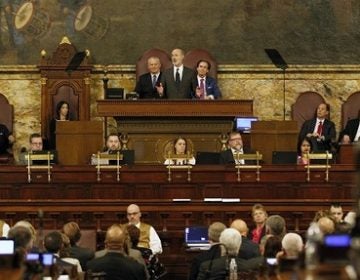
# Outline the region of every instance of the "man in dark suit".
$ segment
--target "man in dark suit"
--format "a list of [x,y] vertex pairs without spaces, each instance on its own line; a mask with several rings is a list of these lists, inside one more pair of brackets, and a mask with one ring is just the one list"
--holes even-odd
[[105,241],[105,245],[108,252],[102,257],[92,260],[88,262],[88,270],[91,270],[91,272],[104,272],[106,275],[106,279],[133,280],[142,280],[146,279],[146,275],[144,266],[143,266],[136,261],[126,256],[124,251],[125,239],[125,235],[122,229],[119,224],[115,224],[107,230]]
[[360,140],[360,110],[359,113],[359,117],[355,119],[348,120],[345,128],[340,134],[339,138],[339,142],[343,143],[344,144],[349,144]]
[[230,228],[234,228],[234,229],[238,230],[241,235],[242,239],[242,241],[238,257],[244,259],[249,259],[257,257],[261,256],[260,255],[259,245],[253,242],[249,239],[247,238],[248,232],[248,228],[246,224],[243,220],[239,219],[236,219],[231,223]]
[[330,151],[332,143],[335,139],[336,135],[335,124],[331,121],[327,119],[329,112],[329,104],[322,103],[317,107],[316,118],[309,120],[305,121],[300,131],[298,140],[300,144],[305,137],[310,138],[314,152]]
[[[240,247],[242,242],[242,238],[239,232],[232,228],[228,228],[223,231],[219,239],[220,243],[224,245],[226,253],[222,257],[206,261],[201,264],[199,274],[197,280],[220,279],[232,279],[231,275],[236,274],[241,271],[245,271],[258,270],[263,263],[263,257],[258,257],[247,260],[242,259],[238,257]],[[230,278],[225,278],[229,276],[230,275]],[[236,263],[236,266],[233,265]]]
[[192,97],[191,92],[192,80],[195,74],[193,70],[184,66],[183,61],[185,54],[182,49],[174,49],[171,53],[173,67],[165,70],[161,78],[161,82],[159,87],[156,88],[160,96],[165,98],[172,99],[188,99]]
[[159,58],[157,57],[150,57],[147,61],[147,65],[149,72],[144,74],[140,76],[135,89],[141,99],[152,99],[161,98],[157,90],[157,86],[159,86],[160,80],[162,75],[160,71],[161,67],[161,63]]
[[192,83],[192,96],[197,99],[211,99],[209,100],[217,99],[221,98],[221,93],[219,89],[216,81],[214,78],[207,76],[208,73],[211,67],[211,65],[209,61],[203,60],[199,60],[197,63],[197,75],[193,78]]
[[205,251],[195,257],[192,262],[189,276],[189,280],[196,280],[199,272],[200,266],[204,261],[207,261],[213,259],[219,258],[221,255],[221,249],[218,243],[219,243],[219,238],[221,233],[226,227],[223,223],[219,222],[215,222],[210,225],[208,229],[208,233],[209,241],[211,245],[210,249],[207,251]]
[[228,149],[220,153],[220,164],[245,164],[245,160],[237,160],[236,158],[236,153],[243,154],[250,151],[244,151],[243,143],[242,138],[240,132],[236,131],[234,131],[229,134],[228,143]]

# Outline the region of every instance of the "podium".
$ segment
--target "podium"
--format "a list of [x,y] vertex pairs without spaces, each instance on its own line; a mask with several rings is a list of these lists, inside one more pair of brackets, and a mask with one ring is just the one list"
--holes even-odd
[[263,156],[264,163],[271,164],[272,160],[272,151],[297,151],[297,144],[298,132],[297,121],[258,121],[252,123],[251,136],[251,146],[252,150],[259,151]]
[[339,147],[338,154],[337,163],[342,164],[355,164],[356,160],[356,144],[340,144]]
[[103,123],[100,121],[66,121],[62,122],[60,121],[56,123],[56,139],[59,163],[63,165],[80,165],[89,164],[91,155],[102,149],[103,145]]

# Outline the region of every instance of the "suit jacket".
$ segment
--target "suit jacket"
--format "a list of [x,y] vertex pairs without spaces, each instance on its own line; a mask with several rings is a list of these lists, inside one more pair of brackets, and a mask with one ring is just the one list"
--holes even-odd
[[194,258],[191,265],[189,277],[189,280],[196,280],[198,276],[201,264],[206,261],[219,258],[221,255],[221,249],[219,245],[215,244],[214,245],[210,247],[210,249],[201,253]]
[[142,280],[146,279],[145,268],[137,262],[125,256],[120,252],[115,252],[111,251],[102,257],[94,259],[88,262],[87,268],[92,272],[106,272],[106,279],[130,280],[134,279],[135,280]]
[[86,271],[88,261],[94,258],[94,252],[91,250],[87,248],[80,247],[76,245],[71,247],[70,248],[70,257],[75,258],[79,260],[83,271]]
[[[211,260],[202,263],[201,265],[199,274],[197,280],[201,280],[222,279],[226,279],[228,266],[228,257],[224,256],[211,261]],[[258,270],[263,263],[263,257],[256,257],[258,258],[253,258],[249,260],[239,259],[241,258],[236,258],[237,267],[238,271],[243,271]]]
[[[205,80],[206,94],[207,96],[211,95],[215,98],[213,99],[217,99],[221,98],[221,93],[220,89],[219,89],[216,81],[214,78],[207,76]],[[196,89],[201,86],[198,83],[198,79],[196,75],[195,75],[192,80],[192,90],[191,95],[192,93],[193,98],[198,98],[196,95]]]
[[[233,156],[232,150],[230,148],[226,150],[221,152],[220,155],[220,164],[235,164],[235,160]],[[252,151],[244,148],[243,149],[244,154],[248,153],[252,153]],[[249,161],[250,160],[246,161],[245,160],[245,164],[255,164],[255,162],[251,160]]]
[[[311,140],[314,152],[321,151],[331,150],[331,145],[333,140],[335,140],[336,135],[335,124],[331,121],[325,119],[323,123],[323,127],[322,134],[325,138],[324,140],[319,141],[318,142],[316,138],[312,137]],[[305,121],[303,124],[299,134],[299,140],[298,138],[299,143],[305,138],[308,133],[313,133],[314,130],[316,125],[317,120],[318,119],[314,118],[313,119]]]
[[[140,98],[143,99],[152,99],[161,98],[157,91],[156,87],[153,87],[152,82],[152,77],[151,73],[147,73],[140,76],[138,81],[136,85],[135,92],[137,92],[138,93]],[[160,74],[157,79],[156,83],[157,87],[159,85],[162,74],[160,71]]]
[[259,245],[251,241],[251,240],[244,236],[242,236],[242,241],[238,256],[239,258],[244,259],[251,259],[256,257],[260,257],[260,254]]
[[164,88],[164,96],[169,99],[189,99],[192,97],[191,94],[192,80],[194,76],[194,71],[184,66],[183,71],[182,79],[179,84],[176,84],[174,77],[175,75],[174,71],[174,67],[165,70],[162,76],[161,81],[162,84]]
[[339,137],[339,142],[341,141],[344,135],[349,135],[351,142],[353,142],[357,132],[358,128],[360,124],[360,119],[358,118],[356,119],[354,119],[348,120],[345,128],[340,134]]

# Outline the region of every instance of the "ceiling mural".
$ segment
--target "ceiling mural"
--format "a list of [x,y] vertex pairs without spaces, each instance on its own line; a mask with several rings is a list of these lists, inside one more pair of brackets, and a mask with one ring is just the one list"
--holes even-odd
[[187,50],[198,48],[206,48],[215,56],[219,63],[228,64],[265,64],[270,63],[264,49],[272,48],[277,49],[289,64],[357,64],[360,56],[360,48],[357,47],[360,41],[360,1],[356,0],[223,0],[184,0],[180,1],[164,0],[0,0],[0,64],[38,64],[41,50],[45,49],[49,54],[54,50],[65,34],[79,51],[89,49],[94,63],[103,64],[134,64],[144,51],[151,48],[159,48],[169,51],[176,46]]

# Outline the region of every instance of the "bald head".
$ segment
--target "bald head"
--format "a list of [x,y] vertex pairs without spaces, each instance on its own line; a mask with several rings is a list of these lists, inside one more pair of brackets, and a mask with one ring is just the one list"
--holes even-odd
[[235,220],[231,223],[230,228],[233,228],[239,231],[239,233],[243,236],[247,236],[248,230],[247,224],[245,223],[246,222],[240,219],[237,219]]
[[177,48],[173,50],[172,49],[171,56],[172,62],[174,66],[179,67],[183,64],[184,55],[185,55],[184,51],[181,49]]
[[333,220],[328,217],[321,217],[318,221],[318,225],[320,229],[323,234],[330,234],[334,232],[335,230],[335,224]]
[[106,233],[105,244],[107,249],[114,250],[122,250],[124,245],[125,237],[124,233],[122,229],[119,224],[115,224],[108,228],[108,229]]
[[127,211],[127,216],[129,223],[136,225],[137,224],[140,222],[141,214],[139,206],[135,204],[132,204],[128,206]]

